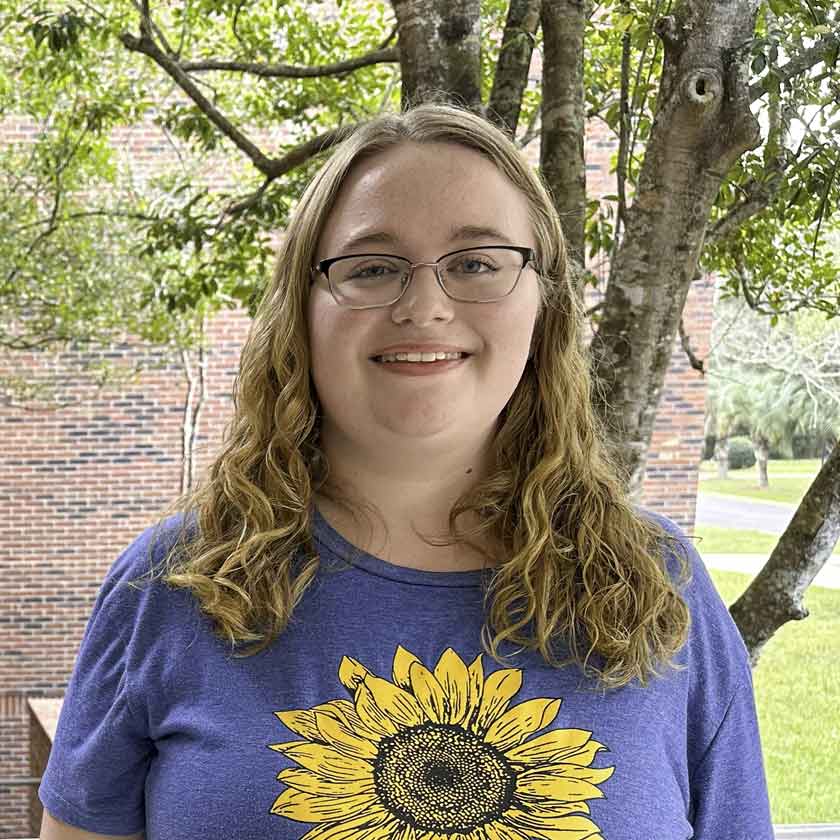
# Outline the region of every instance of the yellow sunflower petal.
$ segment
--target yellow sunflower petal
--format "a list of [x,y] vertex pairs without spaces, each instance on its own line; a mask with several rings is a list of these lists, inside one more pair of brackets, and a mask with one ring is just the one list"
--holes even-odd
[[[392,830],[393,823],[384,809],[377,807],[350,819],[342,819],[340,823],[324,823],[312,829],[300,839],[303,840],[356,840],[361,836],[368,837],[368,831],[372,830],[380,831],[383,827]],[[376,838],[384,835],[377,833]]]
[[322,713],[316,713],[316,717],[319,734],[319,740],[332,746],[340,753],[350,758],[366,760],[375,758],[378,752],[375,744],[369,740],[356,735],[342,723],[329,715]]
[[471,724],[471,729],[481,735],[507,708],[510,702],[520,689],[522,684],[522,673],[520,669],[499,669],[491,674],[485,679],[479,710]]
[[442,687],[447,698],[448,711],[447,718],[444,722],[457,725],[461,723],[469,709],[469,684],[467,666],[452,648],[447,648],[440,657],[433,674]]
[[503,822],[496,820],[484,827],[484,836],[489,840],[529,840],[531,833],[525,833],[507,823],[507,821]]
[[529,829],[533,835],[535,830],[542,840],[603,840],[599,827],[586,816],[570,816],[562,818],[543,827]]
[[565,763],[587,766],[593,761],[597,752],[609,749],[604,745],[591,739],[588,743],[578,750],[567,754],[559,753],[551,758],[552,762],[561,761]]
[[444,722],[446,711],[446,696],[443,688],[432,672],[417,660],[410,666],[410,680],[412,692],[427,719],[437,723]]
[[552,800],[544,800],[542,801],[529,801],[525,806],[526,810],[515,808],[507,810],[504,815],[505,819],[520,826],[527,826],[531,828],[547,825],[553,825],[558,818],[574,814],[590,814],[590,809],[586,801],[567,802],[560,802]]
[[346,780],[339,780],[327,779],[306,769],[290,768],[279,773],[277,779],[289,787],[303,792],[325,796],[346,796],[366,794],[375,794],[375,786],[372,775],[368,779]]
[[361,835],[355,835],[354,840],[361,836],[366,840],[393,840],[400,837],[409,837],[414,838],[414,834],[408,835],[401,833],[401,829],[402,823],[395,818],[376,827],[371,828],[367,830]]
[[355,701],[358,715],[364,725],[386,736],[396,734],[400,729],[418,725],[424,721],[424,715],[418,702],[411,694],[388,681],[369,674],[357,689]]
[[314,795],[288,787],[275,801],[271,809],[271,813],[301,822],[342,821],[352,818],[364,813],[369,813],[371,809],[378,801],[376,796],[363,794],[343,797]]
[[334,700],[319,704],[309,709],[293,710],[274,713],[288,729],[311,741],[320,741],[321,739],[315,719],[316,713],[324,713],[344,722],[349,728],[353,729],[353,718],[357,718],[353,704],[348,700]]
[[540,735],[506,751],[504,756],[510,761],[524,763],[532,763],[543,762],[563,756],[574,754],[585,749],[589,743],[598,743],[589,741],[592,734],[590,731],[575,729],[558,729]]
[[364,725],[356,710],[354,703],[348,700],[334,700],[313,708],[317,711],[322,710],[341,721],[347,729],[362,737],[378,742],[381,737],[381,733],[370,729]]
[[414,827],[406,823],[400,822],[393,833],[393,840],[416,840],[416,835]]
[[471,664],[468,669],[468,696],[467,700],[468,710],[464,719],[464,726],[469,726],[479,711],[484,683],[484,679],[482,661],[482,656],[480,653]]
[[356,660],[348,656],[343,656],[339,668],[339,680],[350,693],[353,696],[358,686],[370,673],[366,667]]
[[323,777],[338,782],[360,780],[372,778],[373,768],[370,762],[357,758],[351,758],[343,754],[333,747],[318,743],[300,742],[292,742],[285,751],[286,756],[297,763],[302,767],[317,773]]
[[282,754],[293,748],[308,744],[308,741],[293,741],[276,744],[272,744],[266,745],[271,749],[281,753]]
[[541,766],[537,769],[518,774],[518,780],[545,778],[570,777],[586,781],[596,785],[602,783],[611,777],[615,771],[615,767],[601,768],[583,767],[568,763],[550,763]]
[[549,725],[557,716],[561,703],[560,699],[535,698],[519,704],[509,709],[491,724],[484,739],[502,752],[522,743],[530,734]]
[[568,803],[586,799],[603,798],[605,794],[597,787],[588,781],[569,776],[549,776],[538,774],[521,774],[516,781],[516,795],[526,802],[531,798],[538,801],[553,800],[563,803]]
[[321,739],[315,720],[315,711],[308,709],[302,710],[292,710],[274,713],[286,728],[310,741],[317,741]]
[[398,644],[394,657],[392,671],[393,683],[406,690],[411,690],[411,685],[409,675],[411,665],[420,661],[415,655]]

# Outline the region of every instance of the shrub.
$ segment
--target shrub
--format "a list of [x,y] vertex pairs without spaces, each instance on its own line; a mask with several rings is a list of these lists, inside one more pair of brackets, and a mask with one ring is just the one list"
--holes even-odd
[[730,438],[728,458],[729,468],[734,470],[751,467],[757,463],[750,438],[738,436]]

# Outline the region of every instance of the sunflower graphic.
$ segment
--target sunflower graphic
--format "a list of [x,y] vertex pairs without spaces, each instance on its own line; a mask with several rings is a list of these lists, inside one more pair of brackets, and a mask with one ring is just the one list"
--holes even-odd
[[604,797],[597,785],[609,779],[616,768],[590,768],[597,751],[607,749],[583,729],[555,729],[527,739],[554,721],[562,700],[537,698],[511,705],[523,682],[521,669],[498,669],[485,678],[480,655],[468,666],[451,648],[444,651],[432,672],[404,647],[398,645],[393,662],[393,682],[376,676],[351,657],[343,656],[338,677],[353,699],[336,699],[304,710],[274,712],[284,725],[303,739],[268,746],[300,765],[280,772],[276,778],[287,786],[274,803],[270,812],[297,821],[316,824],[301,840],[571,840],[605,840],[590,817],[586,800]]

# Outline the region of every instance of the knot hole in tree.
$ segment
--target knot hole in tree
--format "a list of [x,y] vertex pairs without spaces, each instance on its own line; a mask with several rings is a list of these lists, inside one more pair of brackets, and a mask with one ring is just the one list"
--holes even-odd
[[714,70],[704,68],[693,71],[689,74],[684,84],[684,89],[688,99],[691,103],[705,107],[720,97],[722,90],[722,81],[720,75]]

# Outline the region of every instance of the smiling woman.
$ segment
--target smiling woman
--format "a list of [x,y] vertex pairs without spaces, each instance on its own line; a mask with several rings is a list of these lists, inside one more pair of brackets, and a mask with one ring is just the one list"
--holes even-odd
[[81,647],[40,794],[50,816],[83,831],[189,840],[212,837],[294,840],[649,840],[772,840],[747,650],[690,542],[669,520],[635,507],[626,495],[592,410],[581,302],[570,282],[560,222],[542,182],[503,133],[482,118],[452,106],[427,104],[378,117],[351,132],[315,176],[299,202],[242,354],[232,420],[221,452],[196,490],[180,498],[118,558],[102,586]]

